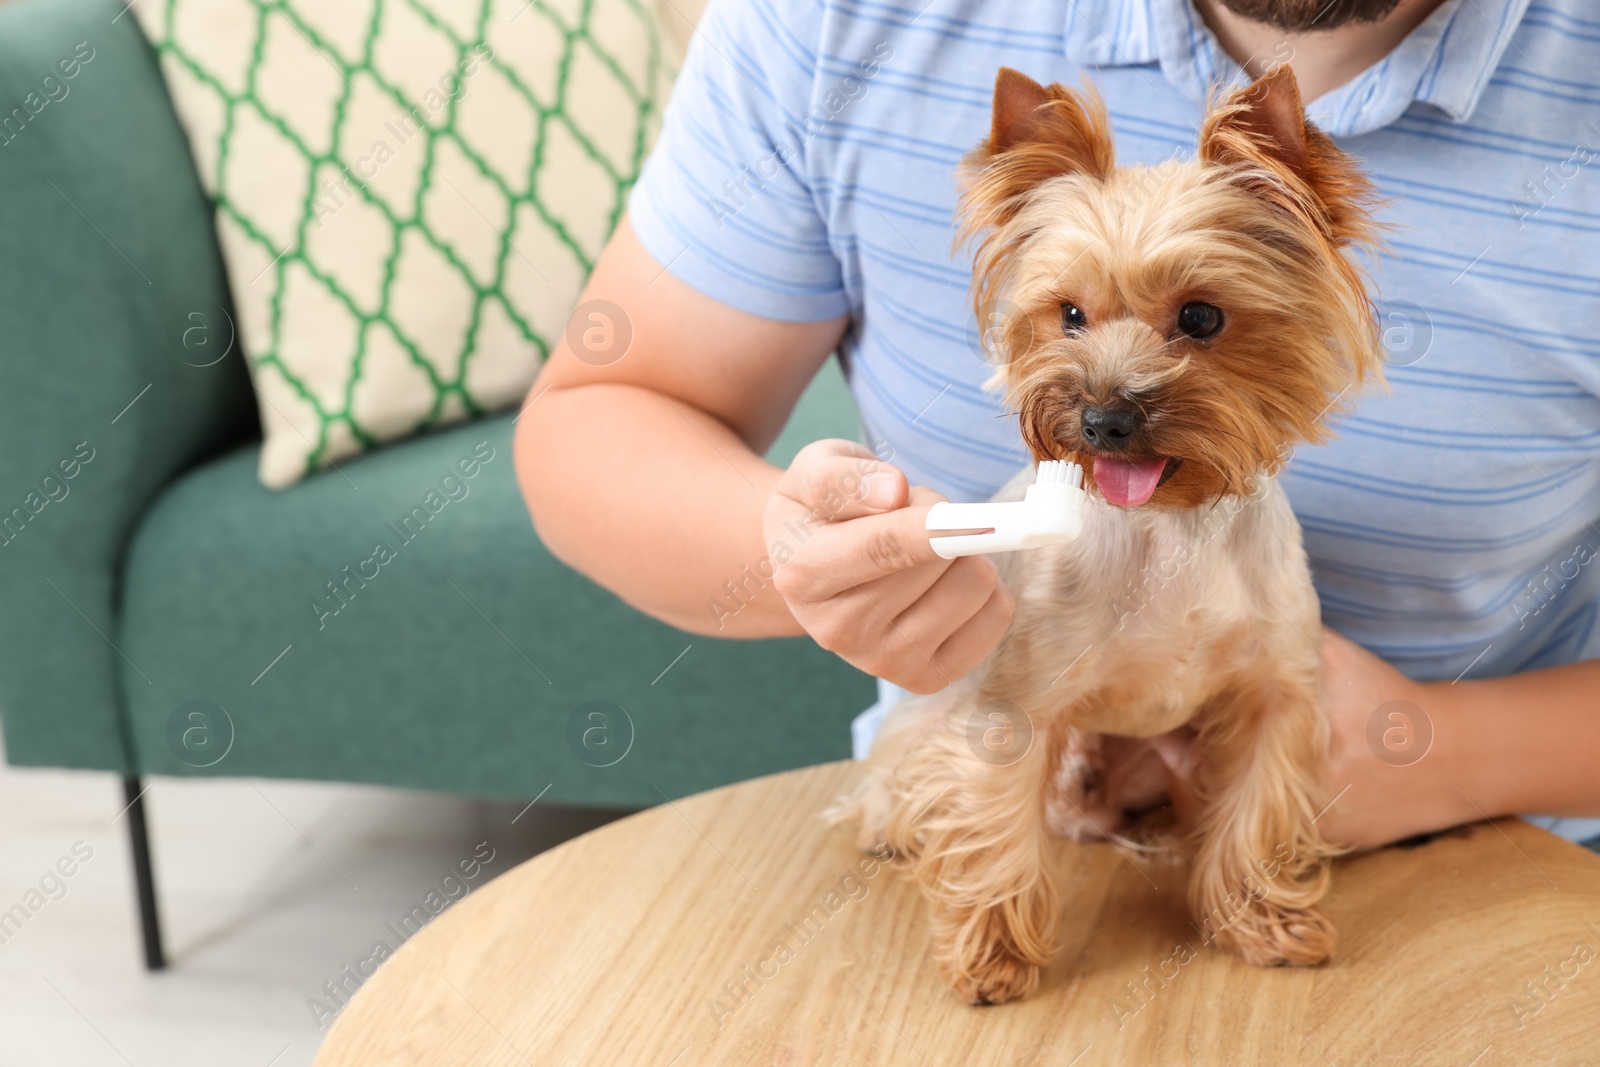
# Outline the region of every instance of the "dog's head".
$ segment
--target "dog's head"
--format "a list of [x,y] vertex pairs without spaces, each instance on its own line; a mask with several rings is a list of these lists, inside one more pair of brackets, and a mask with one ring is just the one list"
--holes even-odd
[[962,164],[960,242],[977,236],[973,299],[1009,402],[1018,412],[1025,441],[1036,458],[1080,461],[1106,501],[1123,506],[1193,507],[1245,489],[1256,471],[1274,472],[1295,444],[1325,438],[1324,419],[1364,376],[1381,377],[1377,325],[1363,274],[1347,255],[1353,246],[1374,243],[1371,186],[1350,158],[1305,119],[1293,73],[1280,66],[1212,107],[1201,129],[1197,160],[1150,167],[1116,167],[1105,108],[1092,89],[1076,92],[1002,68],[995,84],[992,133]]

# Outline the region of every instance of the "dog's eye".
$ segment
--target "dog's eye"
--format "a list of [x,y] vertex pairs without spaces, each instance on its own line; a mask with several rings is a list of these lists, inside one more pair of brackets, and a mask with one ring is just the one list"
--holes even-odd
[[1070,335],[1078,333],[1085,329],[1088,325],[1085,313],[1078,306],[1065,302],[1061,307],[1061,322],[1064,333]]
[[1180,308],[1177,318],[1177,327],[1179,331],[1191,338],[1198,340],[1208,338],[1217,333],[1223,323],[1223,315],[1221,309],[1211,304],[1202,302],[1189,302]]

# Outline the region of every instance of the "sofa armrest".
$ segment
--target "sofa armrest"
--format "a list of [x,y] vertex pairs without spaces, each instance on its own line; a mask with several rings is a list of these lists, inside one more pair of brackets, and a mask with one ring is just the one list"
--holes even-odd
[[147,505],[174,476],[229,441],[258,431],[246,370],[232,337],[229,297],[207,202],[152,53],[131,15],[116,0],[18,0],[0,5],[0,311],[0,708],[9,762],[130,771],[119,698],[120,686],[148,684],[118,650],[117,613],[120,562],[130,529]]

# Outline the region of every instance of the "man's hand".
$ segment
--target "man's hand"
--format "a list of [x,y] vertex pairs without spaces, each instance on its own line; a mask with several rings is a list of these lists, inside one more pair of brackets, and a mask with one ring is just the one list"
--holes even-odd
[[[1320,776],[1328,808],[1318,821],[1318,830],[1327,842],[1363,850],[1475,820],[1492,813],[1477,810],[1453,781],[1459,772],[1452,768],[1452,746],[1440,743],[1435,730],[1457,725],[1448,719],[1439,721],[1445,691],[1411,680],[1380,657],[1326,627],[1323,632],[1323,710],[1331,730],[1329,753]],[[1375,715],[1378,719],[1375,738],[1368,728]]]
[[[1435,751],[1435,722],[1442,714],[1450,724],[1441,689],[1411,680],[1381,658],[1326,627],[1322,635],[1322,709],[1330,728],[1329,753],[1320,771],[1321,797],[1317,829],[1327,842],[1356,849],[1373,848],[1422,833],[1435,831],[1500,812],[1479,812],[1453,782],[1459,771],[1448,743]],[[1187,821],[1199,816],[1199,803],[1192,790],[1192,729],[1184,727],[1156,738],[1112,749],[1121,765],[1107,767],[1107,785],[1114,790],[1121,783],[1143,783],[1143,791],[1109,797],[1112,807],[1144,810],[1159,802],[1148,786],[1156,779],[1149,767],[1158,760],[1165,770],[1166,794]],[[1381,714],[1376,747],[1369,736],[1369,723],[1387,704],[1392,707]]]
[[983,556],[944,560],[933,551],[924,525],[929,508],[944,497],[924,487],[909,488],[904,473],[851,441],[831,440],[812,443],[797,455],[768,499],[764,516],[765,539],[776,568],[775,585],[796,621],[822,646],[861,669],[917,693],[935,692],[972,670],[995,648],[1009,625],[1015,608],[993,564]]

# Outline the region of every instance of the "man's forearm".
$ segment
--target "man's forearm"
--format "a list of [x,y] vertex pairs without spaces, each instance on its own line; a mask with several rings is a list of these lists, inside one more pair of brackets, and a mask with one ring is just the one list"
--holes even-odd
[[588,384],[536,393],[519,423],[516,442],[519,476],[541,539],[560,558],[646,613],[692,632],[747,638],[797,634],[802,631],[769,581],[768,547],[762,544],[762,511],[781,472],[758,456],[725,423],[654,390],[634,385]]
[[1479,681],[1425,685],[1424,707],[1433,721],[1440,760],[1434,771],[1444,779],[1441,788],[1461,793],[1462,816],[1467,819],[1520,812],[1581,817],[1600,817],[1600,661],[1591,661]]

